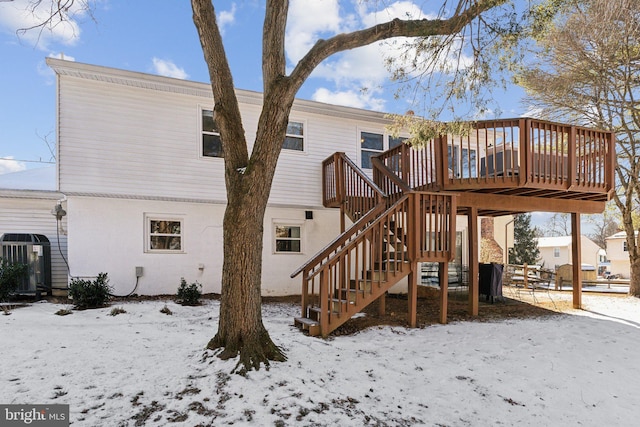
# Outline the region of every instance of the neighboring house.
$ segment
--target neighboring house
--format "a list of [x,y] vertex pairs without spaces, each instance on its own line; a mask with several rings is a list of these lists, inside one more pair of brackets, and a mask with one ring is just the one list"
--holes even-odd
[[[58,189],[66,198],[70,275],[91,277],[106,271],[116,294],[174,294],[183,276],[187,282],[200,281],[204,292],[220,292],[222,264],[222,228],[226,199],[219,135],[212,119],[213,100],[209,84],[188,81],[48,58],[47,62],[58,77],[57,128]],[[389,121],[382,113],[296,99],[291,113],[288,133],[278,164],[264,221],[263,295],[301,294],[301,278],[290,279],[291,273],[340,234],[340,211],[322,206],[322,161],[336,152],[344,152],[366,172],[371,172],[371,157],[401,142],[384,130]],[[254,141],[262,100],[262,93],[237,90],[247,141]],[[458,217],[457,228],[461,234],[466,228],[466,217]]]
[[58,222],[51,211],[64,196],[56,190],[56,170],[54,166],[32,169],[0,175],[0,235],[7,233],[42,234],[47,237],[51,245],[52,287],[63,289],[67,287],[67,269],[62,255],[66,256],[67,245],[66,230],[66,218],[62,218],[61,229],[58,229]]
[[[629,255],[627,247],[626,232],[622,231],[615,234],[607,238],[606,239],[606,243],[607,257],[610,263],[608,272],[613,275],[617,275],[622,278],[626,279],[630,278],[630,264]],[[636,241],[638,237],[638,230],[635,233]]]
[[[538,246],[541,259],[539,263],[548,269],[554,270],[561,265],[572,264],[572,236],[558,236],[556,237],[544,237],[538,238]],[[582,264],[587,264],[595,268],[600,265],[603,250],[596,244],[586,236],[582,235],[580,240],[581,242],[581,252]]]

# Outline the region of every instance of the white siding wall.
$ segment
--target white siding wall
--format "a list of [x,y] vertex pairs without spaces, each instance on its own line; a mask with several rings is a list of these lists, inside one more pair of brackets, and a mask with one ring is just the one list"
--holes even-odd
[[[215,204],[167,202],[84,197],[75,197],[68,200],[69,221],[72,225],[69,231],[69,252],[72,276],[94,277],[101,272],[107,272],[115,294],[126,294],[132,291],[136,283],[135,266],[142,266],[145,272],[139,281],[136,293],[145,295],[162,294],[175,294],[182,276],[190,283],[196,281],[203,285],[203,292],[219,294],[223,259],[222,254],[222,222],[225,205]],[[339,233],[338,211],[325,209],[313,210],[313,220],[305,220],[305,209],[267,208],[264,226],[263,278],[263,295],[301,294],[301,277],[289,278],[292,272],[322,248]],[[147,212],[159,217],[183,218],[183,241],[184,253],[163,254],[145,252],[145,228],[144,219]],[[303,254],[275,254],[273,248],[273,222],[299,224],[303,227]],[[199,269],[201,263],[205,268]]]
[[[67,288],[67,269],[58,247],[58,241],[56,235],[57,222],[51,212],[61,195],[52,193],[53,194],[47,198],[0,197],[0,234],[9,233],[43,234],[48,238],[51,244],[52,276],[52,287]],[[60,248],[65,257],[67,256],[67,236],[60,234]],[[66,216],[62,222],[63,231],[67,229]]]
[[[222,221],[225,198],[223,159],[201,157],[201,109],[214,107],[207,85],[63,61],[47,59],[58,73],[59,190],[68,196],[70,257],[71,275],[92,277],[101,272],[107,272],[117,293],[129,293],[135,284],[135,266],[145,268],[136,292],[140,294],[174,294],[181,277],[204,284],[204,292],[219,292],[222,263]],[[345,152],[357,165],[360,161],[359,129],[384,133],[385,122],[383,114],[296,100],[289,120],[304,123],[305,148],[303,152],[283,150],[275,174],[265,221],[265,248],[263,256],[263,291],[265,295],[300,294],[301,278],[291,279],[288,275],[339,234],[339,211],[322,208],[322,161],[337,151]],[[185,254],[152,254],[144,252],[144,212],[184,215]],[[304,223],[303,254],[273,254],[273,219]],[[255,137],[260,108],[260,95],[240,90],[240,107],[247,139],[251,146]],[[304,210],[314,210],[314,220],[304,220]]]
[[[60,76],[59,134],[60,191],[67,193],[109,194],[224,201],[226,197],[224,185],[223,160],[218,158],[201,158],[200,107],[212,108],[211,98],[164,92],[66,76]],[[306,126],[305,152],[283,150],[275,175],[270,204],[321,206],[321,161],[337,151],[344,151],[356,162],[358,146],[357,133],[358,121],[305,112],[293,111],[291,121],[303,121]],[[241,104],[244,125],[248,141],[251,145],[255,135],[259,111],[259,105]],[[384,124],[380,123],[376,127],[384,131]]]

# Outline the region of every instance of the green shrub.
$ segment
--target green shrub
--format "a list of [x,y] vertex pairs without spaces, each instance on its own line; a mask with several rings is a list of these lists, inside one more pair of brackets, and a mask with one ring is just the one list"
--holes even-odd
[[26,264],[10,263],[0,257],[0,301],[6,301],[10,295],[14,293],[18,286],[20,278],[28,271],[28,267]]
[[73,300],[75,307],[79,309],[95,308],[102,307],[106,305],[110,297],[111,288],[108,283],[107,273],[100,273],[94,281],[79,279],[73,279],[69,287],[69,295]]
[[202,294],[202,285],[197,282],[197,281],[188,285],[184,278],[181,278],[181,283],[178,289],[177,294],[177,302],[182,305],[186,305],[191,306],[199,305],[199,300]]

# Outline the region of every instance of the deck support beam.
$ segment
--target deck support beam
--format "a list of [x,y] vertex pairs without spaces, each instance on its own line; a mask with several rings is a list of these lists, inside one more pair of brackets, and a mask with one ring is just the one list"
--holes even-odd
[[478,207],[470,207],[467,212],[468,217],[469,263],[469,314],[476,317],[479,313],[479,277],[478,273],[479,265],[479,260],[478,225]]
[[572,273],[573,281],[572,279],[573,291],[573,308],[578,309],[582,309],[582,283],[581,240],[580,218],[580,214],[576,213],[572,213],[571,217],[572,239]]
[[419,264],[416,262],[411,262],[411,271],[408,276],[408,321],[409,327],[414,328],[417,326],[417,308],[418,266]]
[[439,270],[440,300],[440,306],[439,321],[442,325],[447,323],[448,299],[448,262],[440,262],[439,265]]

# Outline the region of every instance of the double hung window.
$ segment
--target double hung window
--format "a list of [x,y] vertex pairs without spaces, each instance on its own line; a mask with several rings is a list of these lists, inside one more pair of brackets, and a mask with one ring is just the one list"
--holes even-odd
[[174,218],[167,218],[159,216],[146,216],[146,252],[183,252],[183,223],[182,219]]

